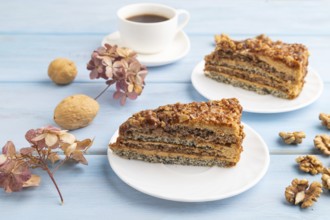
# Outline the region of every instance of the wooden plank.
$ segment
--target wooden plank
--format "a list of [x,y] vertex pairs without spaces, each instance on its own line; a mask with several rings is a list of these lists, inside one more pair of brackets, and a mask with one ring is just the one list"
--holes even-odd
[[[292,0],[288,1],[274,0],[267,1],[263,0],[217,1],[208,0],[200,1],[189,1],[161,0],[157,2],[166,4],[176,8],[183,8],[187,10],[191,13],[191,21],[186,28],[187,33],[208,33],[213,34],[214,30],[218,32],[224,32],[232,34],[259,34],[261,31],[268,34],[275,34],[284,33],[290,35],[330,35],[330,16],[329,12],[330,6],[329,1],[321,0],[308,0],[300,1]],[[101,33],[105,34],[116,30],[116,11],[122,6],[134,2],[140,2],[131,0],[117,1],[95,0],[93,3],[76,0],[68,2],[64,0],[40,1],[35,1],[28,4],[23,4],[19,0],[1,2],[0,13],[0,25],[2,33]]]
[[[50,124],[54,124],[52,119],[53,115],[53,111],[56,106],[64,97],[75,94],[82,93],[94,97],[106,86],[99,83],[75,83],[69,86],[57,86],[51,83],[0,83],[0,134],[0,143],[4,143],[8,140],[13,140],[19,147],[26,147],[26,142],[24,139],[24,135],[27,130],[44,126]],[[108,142],[113,133],[118,129],[119,125],[134,113],[144,109],[148,109],[155,108],[162,105],[179,102],[205,101],[206,99],[197,93],[190,83],[151,83],[146,85],[145,90],[141,96],[135,101],[128,101],[125,106],[120,106],[118,101],[112,99],[112,89],[107,92],[98,100],[101,107],[98,115],[92,124],[85,128],[77,130],[73,132],[79,138],[95,137],[95,143],[90,152],[94,154],[105,154]],[[262,114],[244,113],[242,120],[260,133],[268,145],[271,152],[278,153],[320,153],[313,148],[313,139],[316,134],[329,132],[321,126],[318,117],[320,112],[330,113],[330,108],[327,101],[330,99],[330,84],[326,84],[326,88],[321,98],[310,106],[293,112],[278,114]],[[296,131],[298,130],[306,132],[307,137],[303,144],[296,146],[291,146],[283,145],[278,136],[279,131]]]
[[[78,70],[77,82],[89,82],[89,71],[86,70],[86,65],[90,58],[92,51],[99,46],[103,35],[14,35],[0,35],[0,43],[1,47],[0,54],[0,61],[1,73],[0,82],[48,82],[47,70],[50,62],[57,57],[65,57],[71,59],[76,63]],[[160,67],[149,68],[149,74],[146,78],[147,82],[189,82],[193,68],[208,54],[214,49],[213,41],[213,35],[221,32],[215,31],[214,33],[201,35],[195,34],[189,35],[191,42],[191,51],[185,58],[175,63]],[[317,70],[325,82],[330,82],[330,80],[327,76],[329,67],[328,56],[330,49],[330,36],[278,36],[272,35],[273,40],[280,40],[292,43],[298,42],[307,45],[311,53],[310,60],[310,66]],[[243,39],[247,37],[253,37],[253,35],[232,35],[236,39]],[[92,82],[102,82],[102,80],[95,80]]]
[[[80,219],[195,219],[266,219],[328,219],[328,206],[330,199],[326,191],[312,207],[304,210],[287,203],[284,197],[284,191],[294,178],[305,178],[311,181],[320,181],[320,175],[313,176],[298,171],[294,161],[296,155],[272,155],[269,170],[265,177],[253,188],[241,194],[231,198],[212,202],[200,203],[185,203],[168,201],[152,197],[139,192],[122,182],[114,173],[110,167],[106,156],[87,156],[89,166],[75,165],[66,165],[58,170],[55,176],[65,199],[64,205],[59,205],[59,198],[49,178],[43,172],[41,186],[24,190],[18,193],[6,194],[0,191],[2,216],[14,219],[21,219],[27,216],[31,219],[40,219],[46,216],[48,220],[73,217]],[[322,161],[330,162],[327,157]]]

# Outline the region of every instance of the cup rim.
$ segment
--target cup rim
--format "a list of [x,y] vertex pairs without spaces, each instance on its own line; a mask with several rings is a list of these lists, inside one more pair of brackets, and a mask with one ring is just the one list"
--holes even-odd
[[[173,8],[169,6],[163,4],[153,3],[149,3],[145,2],[147,3],[141,3],[129,4],[122,7],[117,10],[117,16],[121,21],[132,24],[136,25],[145,26],[149,26],[162,24],[170,22],[177,16],[176,9]],[[175,14],[167,20],[159,22],[149,23],[145,23],[130,21],[121,14],[126,8],[131,7],[141,6],[142,5],[155,6],[165,8],[172,11]]]

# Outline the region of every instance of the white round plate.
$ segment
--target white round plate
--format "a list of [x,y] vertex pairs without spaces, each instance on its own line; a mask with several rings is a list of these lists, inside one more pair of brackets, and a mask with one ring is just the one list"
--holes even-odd
[[305,80],[305,84],[301,93],[298,97],[292,100],[283,99],[270,95],[260,95],[260,94],[227,84],[218,82],[205,76],[203,71],[204,67],[204,61],[197,64],[192,73],[191,78],[192,83],[196,90],[207,99],[214,100],[225,98],[230,98],[235,97],[239,99],[240,103],[243,107],[243,111],[258,113],[276,113],[292,111],[302,108],[312,103],[318,99],[322,93],[323,89],[323,82],[315,70],[309,68]]
[[[248,126],[244,124],[244,129],[246,136],[243,142],[243,147],[244,151],[241,154],[241,159],[235,167],[230,168],[169,165],[150,163],[141,161],[124,159],[116,155],[109,149],[108,152],[108,158],[113,171],[126,183],[132,187],[146,194],[156,197],[168,200],[184,202],[201,202],[218,200],[234,196],[244,192],[258,183],[266,173],[270,161],[269,156],[268,147],[258,133]],[[118,130],[112,137],[110,141],[111,143],[115,142],[118,136]]]
[[[149,67],[155,66],[159,66],[164,65],[177,61],[185,56],[186,56],[190,49],[190,41],[187,35],[182,31],[179,31],[172,43],[168,48],[161,52],[156,54],[138,54],[137,59],[143,64]],[[102,44],[103,45],[106,43],[111,44],[111,45],[115,44],[119,46],[125,46],[121,41],[120,37],[120,33],[117,31],[107,36],[103,39]]]

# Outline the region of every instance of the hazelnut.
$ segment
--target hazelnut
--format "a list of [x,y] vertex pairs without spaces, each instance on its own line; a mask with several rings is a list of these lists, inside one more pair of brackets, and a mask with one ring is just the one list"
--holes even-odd
[[71,83],[75,78],[77,74],[77,70],[76,66],[74,62],[65,58],[57,58],[50,63],[48,69],[48,75],[54,83],[61,85],[63,85]]
[[54,121],[61,127],[65,129],[72,130],[84,127],[90,124],[93,120],[97,114],[99,109],[99,105],[97,101],[90,97],[82,94],[73,95],[68,97],[64,99],[59,103],[55,109],[54,114]]

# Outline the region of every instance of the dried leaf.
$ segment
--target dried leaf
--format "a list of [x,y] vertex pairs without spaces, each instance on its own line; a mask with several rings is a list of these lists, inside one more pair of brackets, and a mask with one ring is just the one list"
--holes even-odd
[[39,186],[39,185],[41,181],[41,177],[37,175],[33,174],[32,174],[30,178],[31,179],[29,179],[23,183],[23,187],[28,187]]

